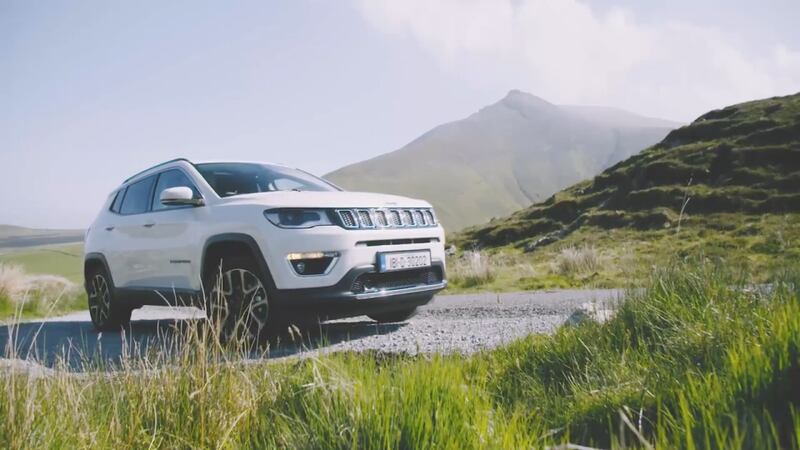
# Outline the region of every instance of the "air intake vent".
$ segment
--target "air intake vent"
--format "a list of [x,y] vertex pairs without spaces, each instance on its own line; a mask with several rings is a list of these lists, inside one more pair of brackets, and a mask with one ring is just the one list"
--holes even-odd
[[342,222],[342,225],[346,228],[358,228],[356,221],[355,216],[353,212],[348,210],[340,210],[338,212]]
[[427,210],[424,212],[427,220],[426,219],[427,224],[433,225],[437,224],[434,216],[432,210]]
[[400,227],[402,226],[402,222],[400,214],[401,213],[397,210],[393,210],[389,212],[391,217],[390,225],[394,227]]
[[379,208],[369,208],[367,209],[341,209],[335,210],[341,226],[348,229],[369,229],[414,228],[436,227],[438,225],[435,219],[435,216],[430,208],[419,209],[415,208],[393,208],[389,209]]
[[386,212],[382,210],[377,210],[379,211],[375,211],[375,215],[376,221],[378,226],[383,227],[387,227],[388,225],[388,221]]
[[414,226],[415,224],[412,212],[411,210],[403,210],[402,216],[403,224],[406,226]]
[[375,226],[373,222],[369,210],[359,210],[358,213],[360,224],[362,228],[374,228]]
[[370,273],[362,274],[353,281],[351,285],[351,291],[357,294],[359,293],[398,289],[420,286],[424,286],[442,282],[442,270],[436,266],[428,269],[414,269],[396,272],[378,273]]
[[423,226],[426,225],[426,222],[423,214],[421,210],[415,210],[413,213],[415,223],[419,226]]

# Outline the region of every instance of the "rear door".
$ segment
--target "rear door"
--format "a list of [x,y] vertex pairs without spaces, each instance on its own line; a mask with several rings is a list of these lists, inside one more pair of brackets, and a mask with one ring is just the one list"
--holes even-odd
[[110,267],[115,286],[125,288],[149,287],[148,283],[152,270],[147,261],[147,231],[150,226],[149,209],[156,177],[150,176],[129,185],[126,189],[117,215],[112,226],[107,230],[113,241],[113,245],[109,246],[105,256]]

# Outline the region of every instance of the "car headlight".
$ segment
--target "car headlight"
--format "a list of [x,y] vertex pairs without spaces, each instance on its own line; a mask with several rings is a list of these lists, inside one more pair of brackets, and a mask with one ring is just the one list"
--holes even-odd
[[308,228],[327,225],[333,225],[326,209],[283,208],[263,211],[264,215],[270,222],[279,227],[284,228]]

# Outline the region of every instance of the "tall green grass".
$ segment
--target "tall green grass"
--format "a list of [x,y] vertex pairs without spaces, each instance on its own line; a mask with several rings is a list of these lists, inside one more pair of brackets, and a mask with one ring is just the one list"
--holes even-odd
[[290,361],[244,363],[244,349],[221,345],[204,326],[187,327],[159,354],[123,360],[122,368],[109,374],[99,370],[76,376],[63,372],[39,377],[10,371],[0,381],[0,448],[339,448],[540,448],[567,442],[606,448],[799,448],[800,430],[800,275],[786,274],[774,278],[770,288],[748,286],[748,278],[708,264],[678,265],[655,274],[648,288],[629,293],[614,319],[602,325],[590,322],[562,328],[552,336],[532,336],[502,348],[470,356],[450,355],[407,356],[376,353],[346,353]]

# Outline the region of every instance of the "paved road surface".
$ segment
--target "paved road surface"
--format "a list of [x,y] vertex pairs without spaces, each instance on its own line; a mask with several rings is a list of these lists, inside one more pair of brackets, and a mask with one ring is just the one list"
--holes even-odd
[[[487,348],[491,348],[529,334],[551,332],[587,302],[610,304],[622,294],[618,290],[566,290],[497,294],[443,295],[438,297],[407,322],[392,324],[378,324],[365,317],[327,322],[318,329],[305,332],[306,336],[298,340],[286,335],[269,341],[269,358],[312,354],[316,352],[376,350],[401,353],[459,352],[468,353]],[[160,350],[176,329],[204,316],[202,311],[192,308],[144,308],[134,312],[133,321],[124,342],[120,333],[95,333],[89,320],[88,310],[46,320],[0,327],[0,348],[7,357],[11,345],[16,351],[12,358],[36,360],[46,366],[54,366],[59,359],[67,361],[68,369],[80,371],[86,358],[113,366],[123,353],[145,354]]]

